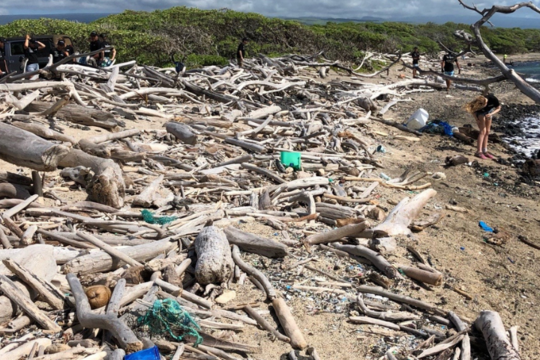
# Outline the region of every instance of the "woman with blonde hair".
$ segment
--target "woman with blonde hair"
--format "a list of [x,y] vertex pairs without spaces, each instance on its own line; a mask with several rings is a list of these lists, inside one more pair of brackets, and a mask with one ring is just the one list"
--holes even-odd
[[487,149],[489,133],[491,128],[493,115],[497,114],[502,109],[499,100],[492,94],[485,96],[479,96],[474,100],[466,105],[465,106],[465,110],[473,115],[476,121],[480,131],[477,143],[477,151],[475,156],[485,160],[486,159],[496,159],[493,155],[489,153]]

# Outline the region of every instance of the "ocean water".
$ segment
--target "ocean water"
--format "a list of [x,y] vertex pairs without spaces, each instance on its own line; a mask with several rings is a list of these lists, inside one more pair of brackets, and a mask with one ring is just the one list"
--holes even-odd
[[[529,157],[540,150],[540,112],[522,119],[514,119],[512,123],[518,126],[525,133],[525,137],[508,137],[504,140],[509,144],[511,148],[520,153],[523,153]],[[515,71],[525,75],[524,78],[530,83],[537,88],[540,89],[540,61],[538,62],[532,62],[517,64],[513,67]]]

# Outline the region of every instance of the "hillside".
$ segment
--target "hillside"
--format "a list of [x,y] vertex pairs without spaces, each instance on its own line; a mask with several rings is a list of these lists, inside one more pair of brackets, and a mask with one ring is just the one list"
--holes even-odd
[[[136,59],[141,64],[165,65],[170,62],[170,54],[175,53],[190,67],[215,64],[225,64],[234,56],[239,39],[246,37],[252,39],[247,52],[252,55],[263,53],[269,55],[292,53],[312,53],[324,50],[328,57],[354,63],[361,60],[366,50],[382,52],[409,51],[415,46],[419,46],[423,52],[434,54],[440,49],[437,40],[457,50],[463,46],[452,37],[455,30],[469,28],[466,24],[448,23],[441,25],[430,23],[420,25],[392,22],[354,22],[317,24],[309,26],[296,21],[268,18],[258,14],[237,12],[228,10],[201,10],[184,7],[175,7],[167,10],[148,12],[130,11],[108,16],[87,24],[64,20],[42,19],[19,20],[0,26],[0,34],[7,37],[23,35],[28,32],[32,34],[70,34],[80,49],[85,49],[88,34],[92,31],[106,32],[117,47],[120,60]],[[516,53],[540,51],[540,30],[528,29],[484,28],[484,39],[498,53]]]

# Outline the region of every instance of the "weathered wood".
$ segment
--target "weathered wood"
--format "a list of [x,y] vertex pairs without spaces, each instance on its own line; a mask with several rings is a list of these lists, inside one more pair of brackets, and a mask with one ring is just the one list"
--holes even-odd
[[237,245],[233,245],[232,256],[234,261],[238,266],[241,269],[249,275],[253,276],[263,287],[266,293],[267,298],[271,301],[278,296],[274,288],[268,279],[263,273],[251,266],[247,264],[242,260],[240,255],[240,251]]
[[[126,264],[112,257],[104,251],[99,251],[87,255],[76,258],[64,265],[63,269],[64,273],[68,273],[89,274],[114,270]],[[165,253],[173,249],[177,245],[169,238],[167,238],[162,240],[147,244],[124,248],[116,249],[125,254],[134,260],[137,261],[143,262],[153,258],[162,253]]]
[[36,135],[42,138],[50,140],[55,140],[64,142],[72,144],[76,144],[78,142],[74,138],[55,131],[45,126],[38,123],[29,123],[18,121],[13,121],[12,125],[20,129],[27,131]]
[[339,205],[335,205],[324,203],[316,203],[316,212],[320,214],[320,216],[334,220],[355,218],[355,211],[348,207]]
[[391,279],[397,278],[398,279],[403,279],[403,278],[396,268],[389,263],[382,255],[366,247],[360,245],[360,246],[347,245],[333,244],[334,247],[339,250],[345,251],[353,255],[362,257],[367,259],[385,275]]
[[17,184],[5,183],[0,183],[0,198],[19,199],[26,199],[30,197],[30,194],[26,187]]
[[184,143],[190,145],[195,145],[197,142],[197,135],[193,133],[189,126],[176,122],[169,122],[165,124],[167,132],[172,134],[179,140]]
[[415,219],[428,201],[438,193],[434,190],[430,189],[424,191],[412,199],[408,198],[403,199],[390,213],[384,221],[384,222],[374,228],[375,232],[383,234],[387,236],[407,235],[411,233],[409,226]]
[[317,234],[311,235],[306,238],[305,242],[310,245],[323,244],[339,241],[347,237],[355,237],[355,235],[360,234],[370,226],[369,222],[364,221],[358,224],[352,224],[348,225],[325,232]]
[[79,232],[77,235],[86,241],[91,243],[104,251],[108,254],[113,257],[118,261],[122,261],[132,266],[143,266],[142,264],[135,260],[130,257],[124,253],[89,234]]
[[[461,343],[461,347],[459,359],[462,360],[471,360],[471,349],[470,338],[468,334],[464,334],[464,337]],[[458,316],[453,312],[449,312],[448,317],[455,327],[460,332],[467,330],[468,328]]]
[[148,208],[152,206],[154,202],[157,193],[165,176],[161,175],[149,184],[133,201],[133,205]]
[[448,312],[442,311],[431,305],[423,301],[408,297],[403,295],[392,293],[391,291],[387,291],[382,288],[363,285],[356,288],[359,292],[365,293],[369,293],[386,297],[394,301],[407,304],[433,313],[437,313],[445,315]]
[[[119,127],[125,127],[125,122],[115,119],[113,115],[109,112],[104,111],[73,104],[69,104],[60,109],[56,114],[57,118],[78,124],[100,127],[106,129],[113,129]],[[51,107],[49,103],[39,102],[33,102],[24,109],[30,113],[35,112],[42,112],[47,110]]]
[[272,258],[283,257],[288,254],[287,246],[276,241],[265,238],[239,230],[233,227],[227,227],[224,231],[230,244],[236,245],[243,251],[252,253]]
[[16,262],[10,259],[7,259],[2,261],[5,266],[22,281],[36,291],[43,300],[52,306],[55,310],[64,310],[64,295],[55,287],[49,282],[40,278],[39,276],[21,266]]
[[255,320],[256,320],[260,327],[268,331],[274,336],[278,339],[285,342],[290,343],[290,338],[286,336],[285,336],[278,331],[267,321],[252,308],[249,306],[245,306],[243,309],[247,314]]
[[443,283],[443,277],[441,273],[434,271],[428,271],[412,267],[403,266],[398,267],[409,277],[416,280],[420,281],[424,283],[436,286],[441,286]]
[[477,329],[483,334],[489,354],[493,360],[501,359],[510,360],[522,360],[518,352],[512,345],[507,336],[501,317],[497,312],[489,311],[482,311],[474,324]]
[[247,150],[257,153],[265,152],[266,148],[264,146],[251,142],[240,140],[233,138],[226,138],[225,141],[226,142],[233,145],[238,146]]
[[17,174],[11,172],[5,171],[0,170],[0,182],[5,182],[10,183],[27,186],[31,186],[33,182],[34,181],[30,178],[26,176]]
[[45,140],[29,132],[4,123],[0,123],[0,138],[4,140],[0,142],[0,158],[15,165],[28,167],[35,170],[44,171],[55,171],[59,163],[70,151],[68,147],[62,145],[58,145]]
[[280,298],[274,298],[272,301],[272,305],[274,310],[285,333],[290,339],[290,343],[293,348],[300,349],[305,349],[308,345],[307,341],[306,341],[289,308],[284,299]]
[[120,344],[123,349],[128,353],[130,353],[142,350],[143,344],[135,335],[132,330],[113,314],[109,314],[101,315],[92,313],[88,300],[80,283],[75,274],[67,274],[67,279],[76,302],[76,311],[78,319],[83,326],[90,329],[97,328],[108,330]]
[[229,243],[225,234],[220,228],[210,226],[203,229],[198,235],[194,243],[195,250],[197,254],[197,261],[195,269],[195,276],[198,282],[203,285],[210,284],[219,284],[227,282],[233,273],[234,266]]
[[90,169],[95,173],[91,180],[87,185],[87,190],[94,201],[116,208],[120,208],[124,206],[125,186],[122,171],[118,165],[113,160],[105,159],[90,155],[80,150],[72,149],[66,156],[61,159],[59,165],[63,167],[73,167],[82,166]]
[[4,275],[0,275],[0,289],[4,295],[19,306],[28,316],[36,321],[42,327],[47,330],[58,332],[62,330],[60,326],[47,317],[47,315],[36,306],[32,300],[23,293],[21,291],[11,280]]

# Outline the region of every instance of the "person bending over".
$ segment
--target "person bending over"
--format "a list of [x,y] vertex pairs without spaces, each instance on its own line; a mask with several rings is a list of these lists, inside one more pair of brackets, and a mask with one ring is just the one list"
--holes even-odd
[[24,52],[25,56],[28,60],[26,68],[26,72],[31,72],[39,70],[39,64],[37,52],[40,50],[45,48],[44,44],[31,38],[27,33],[24,44]]
[[[454,71],[454,63],[455,63],[458,69],[460,75],[461,73],[461,69],[458,60],[456,56],[450,52],[446,52],[448,53],[442,58],[441,65],[442,71],[445,75],[450,76],[454,76],[455,72]],[[452,83],[451,79],[446,79],[447,89],[448,92],[450,88]]]
[[417,69],[419,69],[420,54],[418,50],[418,47],[414,47],[414,49],[412,53],[411,54],[413,61],[413,78],[416,78],[417,76]]
[[466,105],[465,106],[465,110],[471,114],[472,114],[476,121],[479,128],[479,134],[477,144],[477,151],[475,156],[485,160],[486,159],[495,159],[495,157],[487,151],[489,134],[491,128],[493,115],[497,114],[501,109],[501,105],[497,97],[492,94],[485,96],[479,96],[474,100]]

